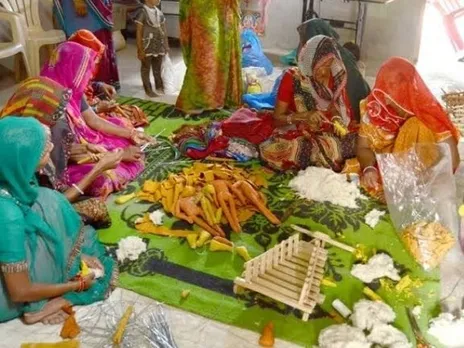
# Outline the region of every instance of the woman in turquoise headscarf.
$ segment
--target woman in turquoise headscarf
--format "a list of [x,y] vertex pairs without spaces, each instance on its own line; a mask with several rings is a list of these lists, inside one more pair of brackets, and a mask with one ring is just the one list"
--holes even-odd
[[[104,255],[104,249],[95,238],[95,231],[91,228],[83,225],[81,219],[64,196],[58,192],[37,186],[35,179],[35,172],[45,166],[49,159],[53,147],[48,129],[33,118],[8,117],[0,122],[0,202],[0,226],[2,226],[2,243],[0,243],[0,323],[22,316],[26,323],[32,324],[39,321],[53,323],[64,319],[63,307],[71,305],[84,305],[103,300],[110,290],[117,273],[113,259]],[[85,277],[79,276],[82,260],[91,268],[103,270],[103,277],[95,280],[93,273]]]

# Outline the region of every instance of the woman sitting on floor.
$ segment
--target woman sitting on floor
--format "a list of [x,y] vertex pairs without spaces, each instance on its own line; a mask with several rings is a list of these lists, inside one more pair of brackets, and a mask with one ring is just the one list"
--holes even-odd
[[84,92],[95,72],[97,54],[92,50],[74,42],[67,42],[58,46],[49,61],[42,70],[41,75],[49,78],[72,91],[72,95],[66,109],[66,119],[77,144],[97,144],[99,153],[95,156],[85,156],[76,163],[69,164],[66,172],[68,185],[78,184],[94,167],[96,162],[102,157],[104,152],[123,149],[122,161],[113,171],[107,171],[101,175],[84,191],[78,187],[74,187],[91,196],[106,198],[110,193],[121,190],[127,183],[136,178],[144,168],[143,157],[139,145],[152,141],[152,139],[141,132],[116,125],[97,116],[90,107],[81,113],[81,103]]
[[275,125],[280,128],[272,138],[260,145],[261,158],[272,167],[279,170],[292,169],[303,169],[309,166],[314,166],[330,168],[338,172],[342,170],[346,159],[355,157],[355,149],[356,133],[346,134],[353,130],[352,111],[346,92],[347,74],[334,40],[325,36],[317,36],[307,42],[301,50],[299,57],[299,67],[290,69],[285,74],[280,85],[274,116]]
[[[89,104],[99,116],[111,121],[113,117],[121,120],[130,127],[131,126],[137,127],[146,126],[148,122],[146,115],[139,107],[131,105],[126,105],[120,106],[114,102],[117,95],[117,93],[114,87],[103,82],[93,81],[87,88],[85,92],[85,99],[82,104],[81,111],[85,111]],[[97,63],[96,70],[98,71],[105,52],[106,48],[97,38],[93,33],[84,29],[78,31],[71,36],[68,41],[75,42],[91,49],[97,53]],[[117,122],[112,122],[117,124]]]
[[370,92],[369,86],[363,77],[359,69],[356,57],[354,56],[352,52],[338,43],[339,35],[330,25],[327,21],[320,19],[311,19],[300,25],[297,30],[300,36],[300,46],[298,51],[303,47],[306,42],[317,35],[322,35],[330,37],[334,39],[336,43],[336,47],[339,52],[346,70],[347,80],[346,89],[346,93],[350,102],[353,112],[353,119],[359,122],[360,118],[360,112],[359,107],[360,101],[366,98]]
[[[0,122],[0,202],[0,223],[2,227],[2,243],[0,243],[0,267],[2,278],[0,285],[0,323],[22,316],[26,323],[32,324],[41,321],[47,323],[56,323],[64,319],[63,307],[70,305],[84,305],[103,300],[111,289],[110,284],[116,280],[117,270],[113,260],[104,255],[104,249],[95,238],[95,231],[88,226],[84,226],[79,216],[63,195],[53,190],[39,187],[35,181],[35,172],[47,164],[53,147],[48,129],[33,118],[8,117]],[[96,281],[93,274],[83,277],[78,277],[82,260],[91,268],[103,270],[103,276]]]
[[72,92],[64,88],[54,81],[44,77],[36,77],[28,79],[21,84],[0,113],[0,119],[10,115],[35,118],[43,124],[50,127],[52,140],[54,147],[51,153],[51,161],[38,173],[39,185],[63,192],[86,223],[98,228],[109,227],[110,220],[106,205],[103,200],[96,198],[83,197],[79,192],[84,191],[100,176],[108,170],[116,169],[122,158],[122,151],[116,152],[106,152],[89,173],[73,186],[69,186],[66,174],[68,161],[77,162],[84,156],[94,156],[105,150],[93,144],[74,144],[74,138],[66,119],[66,109]]
[[381,189],[381,179],[376,163],[376,153],[404,152],[410,149],[417,143],[447,143],[451,150],[454,170],[456,170],[460,162],[457,145],[459,140],[459,133],[440,104],[428,88],[413,65],[403,58],[392,58],[385,63],[378,73],[375,86],[371,94],[361,104],[362,116],[358,144],[357,157],[361,166],[363,185],[369,190]]

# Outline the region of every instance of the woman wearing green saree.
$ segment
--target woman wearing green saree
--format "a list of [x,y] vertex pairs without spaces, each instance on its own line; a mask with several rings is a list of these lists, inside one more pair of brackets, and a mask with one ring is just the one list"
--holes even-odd
[[196,114],[209,110],[238,107],[241,103],[242,91],[241,62],[240,25],[240,0],[180,0],[180,38],[184,60],[187,67],[184,83],[176,104],[177,108],[188,114]]
[[[94,229],[84,226],[79,216],[64,196],[58,192],[38,186],[35,179],[35,172],[47,164],[53,147],[48,129],[33,118],[6,117],[0,124],[0,221],[2,228],[2,242],[0,248],[0,323],[22,316],[26,323],[30,324],[41,321],[45,323],[55,323],[65,318],[62,307],[72,305],[84,305],[103,300],[110,290],[110,285],[115,279],[117,272],[113,259],[104,256],[104,249],[96,239]],[[91,268],[101,268],[105,274],[97,281],[92,274],[86,277],[78,277],[82,260]]]

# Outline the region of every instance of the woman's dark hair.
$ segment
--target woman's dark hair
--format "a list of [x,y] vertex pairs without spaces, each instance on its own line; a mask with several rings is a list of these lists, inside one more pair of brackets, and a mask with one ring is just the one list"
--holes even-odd
[[352,53],[356,60],[357,61],[358,61],[362,58],[361,57],[360,47],[356,44],[352,42],[348,42],[344,44],[343,47]]

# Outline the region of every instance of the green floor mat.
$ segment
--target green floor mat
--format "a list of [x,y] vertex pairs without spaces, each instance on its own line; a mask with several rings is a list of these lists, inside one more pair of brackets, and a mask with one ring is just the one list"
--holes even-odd
[[[277,337],[309,347],[316,345],[320,330],[334,323],[330,316],[332,300],[338,298],[351,308],[355,302],[364,297],[362,293],[364,285],[349,274],[354,261],[352,255],[334,247],[328,247],[329,257],[325,276],[335,282],[336,287],[323,287],[322,291],[326,296],[325,304],[316,308],[309,322],[302,322],[300,312],[282,304],[252,293],[236,296],[233,292],[233,279],[242,273],[244,261],[238,256],[228,253],[211,253],[204,249],[191,250],[184,240],[142,235],[148,246],[147,252],[136,261],[121,265],[120,286],[154,299],[237,327],[258,331],[269,321],[274,322]],[[423,284],[413,297],[410,293],[398,294],[375,285],[371,285],[385,301],[394,308],[397,314],[396,326],[407,334],[414,344],[414,336],[406,315],[406,308],[421,304],[423,309],[419,323],[424,332],[430,317],[434,316],[438,306],[439,288],[438,273],[424,273],[404,249],[388,217],[384,217],[374,231],[364,223],[364,216],[373,209],[386,209],[369,200],[360,200],[360,209],[346,209],[326,203],[314,203],[297,199],[286,185],[291,178],[290,174],[269,175],[269,187],[265,191],[270,209],[279,217],[290,216],[281,227],[271,226],[263,216],[257,214],[243,226],[243,234],[232,234],[232,241],[238,246],[245,245],[252,256],[257,256],[277,243],[287,238],[293,233],[290,224],[301,224],[311,229],[326,232],[335,237],[334,231],[342,241],[351,245],[363,244],[367,249],[383,251],[391,255],[404,274],[409,273],[412,278],[420,278]],[[184,123],[195,123],[227,117],[230,113],[221,111],[203,115],[197,119],[186,119],[170,105],[123,97],[121,102],[137,105],[145,110],[151,123],[147,130],[148,134],[157,134],[163,130],[161,149],[148,155],[146,171],[121,194],[133,192],[147,179],[161,180],[171,172],[177,172],[192,162],[184,158],[180,158],[167,139],[170,133]],[[120,238],[139,234],[134,229],[134,221],[148,211],[159,209],[159,204],[143,204],[134,202],[121,206],[115,205],[111,200],[109,208],[113,221],[112,228],[98,232],[100,240],[114,251]],[[167,225],[179,229],[189,229],[189,224],[168,217]],[[182,290],[191,290],[188,299],[181,299]],[[248,166],[257,167],[259,163],[252,163]]]

